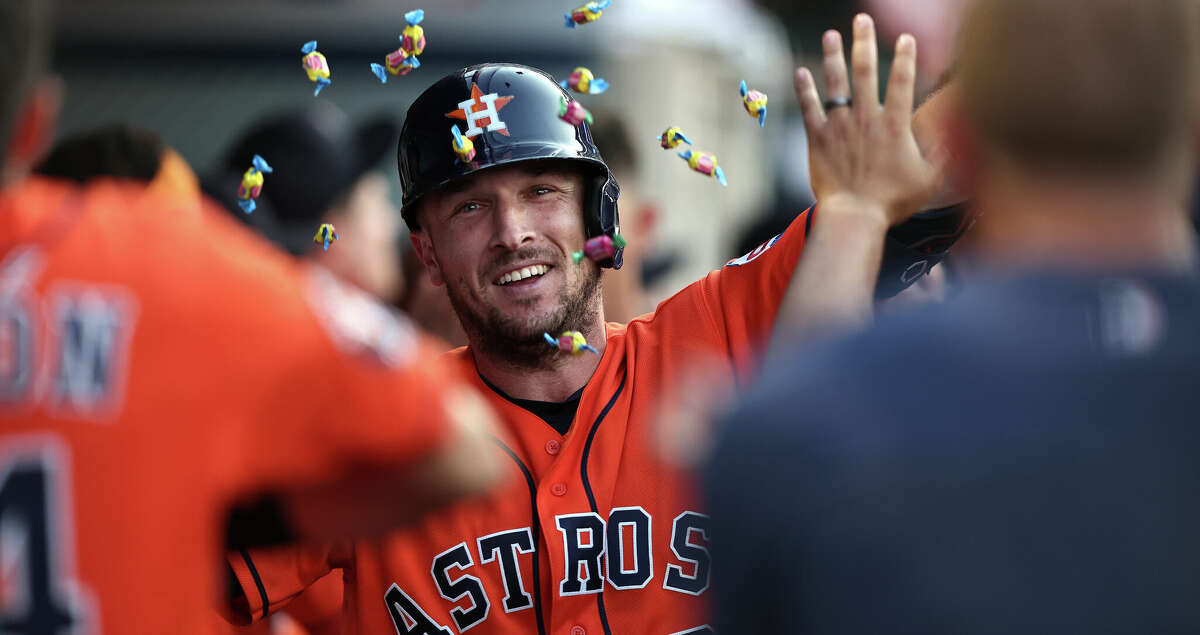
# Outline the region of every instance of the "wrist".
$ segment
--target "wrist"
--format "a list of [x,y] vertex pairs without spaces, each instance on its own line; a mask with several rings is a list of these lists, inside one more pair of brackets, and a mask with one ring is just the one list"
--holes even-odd
[[838,224],[852,224],[859,227],[863,231],[876,231],[882,234],[890,227],[889,216],[885,207],[878,202],[871,199],[848,193],[839,193],[817,200],[817,218],[821,220],[830,221],[837,219]]

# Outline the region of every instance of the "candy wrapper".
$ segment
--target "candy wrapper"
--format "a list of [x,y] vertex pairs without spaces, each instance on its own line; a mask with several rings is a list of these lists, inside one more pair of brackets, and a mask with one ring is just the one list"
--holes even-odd
[[476,154],[473,143],[469,138],[463,136],[455,124],[451,129],[452,137],[452,148],[458,157],[458,161],[464,164],[470,163]]
[[328,250],[329,245],[338,239],[338,235],[333,225],[328,223],[320,225],[318,230],[314,236],[313,241],[318,244],[323,244],[323,249]]
[[723,170],[718,166],[716,157],[712,153],[701,151],[695,151],[690,150],[678,152],[679,156],[687,161],[690,168],[695,171],[705,175],[715,177],[721,185],[727,186],[727,182]]
[[679,127],[670,127],[663,132],[658,138],[659,143],[663,149],[675,149],[681,142],[692,146],[692,143]]
[[581,123],[586,121],[590,126],[593,122],[592,115],[579,102],[572,100],[568,100],[564,97],[561,102],[559,117],[563,120],[573,125],[577,126]]
[[595,78],[592,72],[588,69],[584,67],[577,67],[571,74],[568,79],[560,82],[562,88],[585,94],[599,94],[604,92],[608,89],[609,85],[607,81],[601,78]]
[[598,350],[587,344],[586,340],[582,333],[575,331],[565,331],[556,339],[548,333],[544,333],[544,338],[550,346],[559,350],[576,356],[582,355],[584,351],[589,351],[593,353],[599,354]]
[[263,173],[270,173],[274,171],[260,155],[254,155],[252,159],[252,166],[245,172],[237,193],[239,207],[248,214],[256,209],[255,199],[260,195],[264,181]]
[[386,83],[388,74],[402,76],[420,67],[419,55],[423,52],[426,45],[426,40],[423,29],[420,25],[424,18],[424,11],[418,9],[405,14],[405,19],[408,24],[399,37],[401,44],[400,48],[388,54],[385,58],[385,64],[372,63],[370,66],[372,71],[382,83]]
[[767,114],[767,103],[768,99],[767,95],[756,90],[748,90],[746,83],[743,79],[740,84],[740,92],[745,110],[750,116],[758,119],[760,127],[764,127]]
[[603,10],[611,4],[611,0],[600,0],[586,3],[573,11],[565,15],[565,24],[566,28],[574,28],[578,25],[592,22],[600,18]]
[[310,81],[315,82],[314,96],[318,96],[323,88],[331,84],[329,65],[324,55],[317,50],[317,40],[306,42],[302,47],[302,65]]
[[598,236],[588,240],[585,244],[584,250],[572,254],[573,261],[578,264],[585,256],[593,261],[600,262],[613,258],[617,250],[626,246],[628,242],[618,234],[613,237],[606,235]]

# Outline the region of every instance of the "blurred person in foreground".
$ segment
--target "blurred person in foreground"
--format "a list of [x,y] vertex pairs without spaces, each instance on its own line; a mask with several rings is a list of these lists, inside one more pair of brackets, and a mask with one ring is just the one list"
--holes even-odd
[[[320,539],[382,532],[454,497],[483,490],[495,476],[485,407],[430,356],[413,329],[325,275],[297,266],[252,238],[199,197],[180,197],[128,179],[99,179],[82,184],[28,176],[52,136],[60,91],[57,82],[44,76],[51,22],[48,1],[0,0],[0,51],[12,72],[0,102],[0,144],[3,154],[0,212],[7,228],[0,240],[0,522],[0,570],[5,571],[0,631],[26,633],[87,632],[134,633],[209,632],[220,585],[221,520],[235,499],[270,493],[283,529],[294,536]],[[345,318],[366,311],[369,328]]]
[[[398,129],[384,116],[354,127],[345,113],[329,102],[316,102],[306,106],[264,118],[242,133],[231,145],[219,169],[205,180],[205,189],[235,215],[292,255],[320,264],[338,276],[386,302],[394,302],[404,292],[399,250],[400,214],[391,201],[389,181],[377,168],[392,148]],[[236,192],[242,175],[255,155],[260,155],[274,168],[257,200],[258,209],[247,215],[237,205]],[[313,240],[320,224],[331,223],[340,237],[327,250]]]
[[[162,193],[171,200],[179,202],[201,196],[197,179],[185,162],[153,132],[122,124],[115,124],[71,135],[57,143],[35,169],[35,174],[85,183],[98,179],[125,179],[148,184],[148,189],[169,190]],[[336,619],[342,604],[342,583],[340,569],[321,580],[289,606],[287,614],[279,613],[271,621],[244,627],[233,626],[213,615],[218,632],[332,635],[339,632]],[[237,505],[231,515],[227,535],[235,536],[247,529],[246,524],[255,525],[261,523],[261,516],[252,505]],[[261,527],[250,527],[254,531],[261,531]]]
[[[824,346],[791,350],[791,358],[767,371],[758,390],[724,421],[708,471],[719,632],[841,632],[1096,633],[1196,632],[1200,630],[1197,471],[1199,461],[1200,285],[1196,277],[1196,240],[1185,209],[1195,178],[1200,82],[1200,20],[1194,0],[978,0],[965,11],[956,51],[956,94],[947,129],[957,180],[985,218],[975,239],[983,270],[948,304],[885,321],[869,333]],[[887,170],[851,171],[886,160],[890,147],[868,139],[878,120],[869,116],[842,123],[853,144],[821,147],[812,165],[836,176],[839,190],[869,209],[890,199]],[[803,76],[805,124],[819,135],[825,124],[814,85]],[[907,65],[913,49],[905,47],[896,60]]]
[[[151,131],[122,124],[114,124],[72,135],[56,143],[35,169],[35,174],[48,177],[69,179],[81,183],[107,178],[131,180],[148,184],[148,189],[169,190],[164,195],[177,202],[200,197],[199,185],[195,176],[180,156],[167,146],[160,137]],[[213,615],[218,632],[257,633],[275,633],[279,635],[334,635],[340,632],[336,618],[340,612],[342,600],[341,570],[323,578],[288,607],[288,612],[273,616],[271,621],[244,627],[233,626]],[[255,525],[261,523],[261,516],[253,504],[235,506],[226,534],[235,536],[247,529],[246,524]],[[261,531],[261,527],[250,527],[254,531]]]

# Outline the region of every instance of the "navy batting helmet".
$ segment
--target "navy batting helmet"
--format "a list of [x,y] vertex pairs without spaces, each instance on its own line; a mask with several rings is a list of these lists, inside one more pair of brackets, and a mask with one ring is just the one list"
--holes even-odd
[[[572,98],[547,74],[530,66],[496,63],[471,66],[447,75],[423,92],[409,108],[400,136],[398,151],[399,174],[403,192],[402,215],[411,229],[420,229],[416,212],[423,196],[465,176],[494,167],[533,160],[560,159],[579,163],[585,175],[584,221],[588,238],[603,235],[614,237],[619,233],[617,202],[620,188],[593,141],[587,123],[571,124],[559,117],[561,105]],[[454,150],[452,126],[473,143],[476,155],[468,162],[461,161]],[[613,258],[599,265],[616,269],[622,265],[622,249],[618,249]]]

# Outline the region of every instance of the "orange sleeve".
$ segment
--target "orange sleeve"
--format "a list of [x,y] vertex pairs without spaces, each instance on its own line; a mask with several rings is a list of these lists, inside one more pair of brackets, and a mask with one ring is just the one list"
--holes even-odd
[[669,339],[682,338],[704,339],[711,353],[730,358],[740,380],[752,376],[764,345],[775,323],[780,306],[804,247],[814,211],[810,208],[795,218],[785,232],[764,243],[749,253],[733,260],[664,302],[656,313],[655,321],[667,330],[661,336]]
[[[452,372],[439,358],[439,348],[408,321],[317,265],[302,265],[244,235],[232,218],[197,219],[218,254],[209,254],[205,270],[188,278],[202,281],[211,296],[192,304],[213,352],[193,358],[207,373],[226,374],[235,366],[239,385],[224,388],[228,417],[237,425],[220,426],[221,470],[235,495],[297,489],[379,469],[395,470],[429,455],[447,435],[444,397],[454,382]],[[212,377],[199,377],[195,381],[213,381]]]
[[[236,608],[235,621],[242,623],[256,622],[267,618],[270,614],[282,608],[310,588],[316,589],[315,583],[330,577],[334,568],[331,562],[335,548],[333,545],[297,544],[280,547],[233,551],[227,555],[228,562],[244,594],[245,604]],[[338,576],[336,588],[340,610],[341,580]]]

